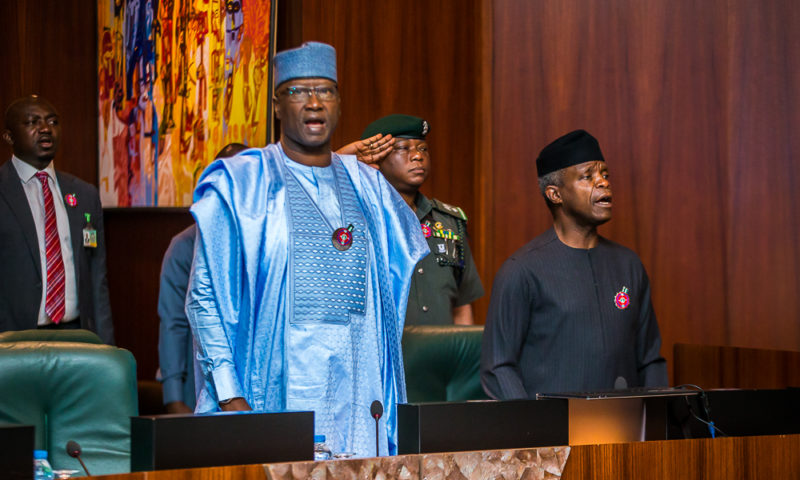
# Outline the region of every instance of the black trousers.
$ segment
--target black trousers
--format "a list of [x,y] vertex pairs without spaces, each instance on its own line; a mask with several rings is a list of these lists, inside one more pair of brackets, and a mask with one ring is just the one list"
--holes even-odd
[[65,330],[74,329],[81,329],[80,318],[75,319],[67,322],[62,322],[58,324],[53,323],[44,325],[37,326],[37,329]]

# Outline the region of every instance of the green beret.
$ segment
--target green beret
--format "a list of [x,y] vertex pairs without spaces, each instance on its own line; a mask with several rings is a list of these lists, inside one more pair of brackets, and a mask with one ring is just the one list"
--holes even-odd
[[390,134],[394,137],[399,138],[424,139],[429,131],[429,125],[427,121],[421,118],[408,115],[398,114],[392,114],[379,119],[368,125],[361,136],[361,140],[371,137],[380,133],[384,135]]

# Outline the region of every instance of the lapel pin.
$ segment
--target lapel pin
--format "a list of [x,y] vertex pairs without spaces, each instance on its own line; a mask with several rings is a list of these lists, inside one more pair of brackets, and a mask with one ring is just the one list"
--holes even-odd
[[338,228],[334,233],[332,237],[332,243],[335,248],[340,251],[344,251],[348,249],[352,246],[354,225],[350,224],[346,227]]
[[425,223],[421,223],[421,225],[422,231],[425,237],[426,238],[430,238],[432,234],[431,226]]
[[628,293],[628,287],[623,286],[620,292],[616,293],[614,300],[615,306],[619,309],[627,309],[630,303],[630,299]]

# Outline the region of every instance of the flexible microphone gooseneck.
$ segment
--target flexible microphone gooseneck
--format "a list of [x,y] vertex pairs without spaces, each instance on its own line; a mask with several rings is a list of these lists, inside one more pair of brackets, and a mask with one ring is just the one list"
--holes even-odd
[[80,456],[82,452],[80,445],[75,441],[71,440],[66,443],[66,451],[70,457],[77,458],[80,463],[87,476],[91,476],[83,461]]
[[375,431],[376,453],[376,457],[380,456],[379,443],[379,420],[383,414],[384,411],[382,403],[378,400],[376,400],[371,403],[370,410],[371,415],[375,420]]
[[703,388],[693,384],[685,384],[674,387],[677,388],[691,388],[698,391],[699,402],[700,406],[703,410],[707,420],[704,420],[694,412],[688,397],[685,397],[686,404],[689,412],[694,418],[707,426],[711,436],[711,438],[716,438],[717,434],[727,437],[727,434],[717,427],[711,416],[711,410],[708,398]]

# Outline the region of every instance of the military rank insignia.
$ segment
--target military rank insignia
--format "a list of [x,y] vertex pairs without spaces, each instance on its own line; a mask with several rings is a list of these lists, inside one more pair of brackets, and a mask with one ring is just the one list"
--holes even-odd
[[617,308],[622,310],[627,309],[630,303],[630,299],[628,293],[628,287],[623,286],[621,290],[615,295],[614,302]]

